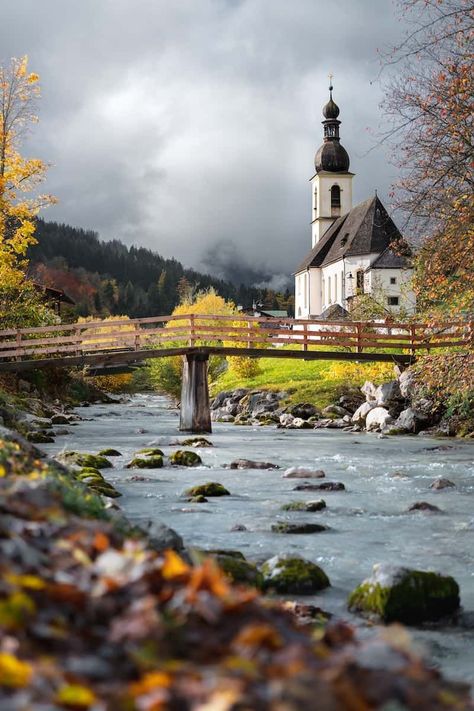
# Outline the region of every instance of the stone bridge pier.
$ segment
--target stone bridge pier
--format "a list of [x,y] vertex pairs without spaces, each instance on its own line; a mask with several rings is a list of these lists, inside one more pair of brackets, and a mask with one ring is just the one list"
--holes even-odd
[[182,382],[179,431],[194,433],[212,433],[211,424],[208,379],[208,361],[209,355],[205,353],[187,353],[183,358]]

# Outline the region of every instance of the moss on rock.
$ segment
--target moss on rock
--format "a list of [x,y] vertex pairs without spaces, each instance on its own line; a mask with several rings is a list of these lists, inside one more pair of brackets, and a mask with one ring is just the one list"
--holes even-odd
[[54,443],[54,437],[49,434],[43,432],[35,431],[31,431],[26,434],[26,438],[29,442],[38,444],[47,443]]
[[386,623],[398,621],[407,624],[416,625],[426,621],[436,620],[456,611],[460,606],[459,587],[452,576],[443,576],[437,573],[399,568],[379,564],[374,566],[373,574],[353,591],[348,600],[349,609],[371,616],[375,616]]
[[314,512],[319,511],[326,508],[326,502],[322,499],[311,501],[308,502],[292,501],[288,503],[281,506],[281,511],[301,511]]
[[90,467],[98,469],[111,468],[113,467],[112,463],[104,456],[99,454],[84,453],[73,451],[67,451],[60,453],[57,457],[58,461],[65,463],[67,465],[75,465],[81,467]]
[[195,437],[186,439],[182,442],[182,446],[202,447],[200,448],[208,447],[212,447],[214,446],[212,442],[206,438],[202,437]]
[[113,457],[122,456],[121,452],[115,449],[111,448],[106,448],[98,452],[99,455],[107,457]]
[[285,522],[280,522],[271,526],[271,532],[287,534],[306,534],[322,532],[330,529],[326,526],[321,524],[311,523],[305,523],[297,524]]
[[196,466],[202,464],[201,457],[195,452],[187,450],[178,450],[171,454],[169,458],[171,464],[179,466],[184,466],[189,467]]
[[159,448],[155,447],[150,447],[146,448],[143,448],[137,451],[136,454],[139,455],[141,454],[147,456],[164,456],[164,455],[163,451]]
[[320,590],[327,588],[330,584],[329,578],[319,566],[298,556],[282,555],[284,556],[275,556],[264,563],[261,569],[264,579],[264,588],[267,590],[273,590],[278,593],[285,594],[312,594]]
[[152,455],[144,457],[134,457],[126,466],[127,469],[135,468],[142,469],[155,469],[163,467],[163,457],[160,455]]
[[225,555],[219,554],[214,557],[218,565],[233,582],[244,584],[255,587],[263,590],[264,580],[263,574],[258,570],[256,566],[252,564],[243,558],[238,557],[231,555]]
[[207,483],[189,488],[186,492],[186,496],[195,497],[195,496],[214,497],[221,496],[230,495],[230,492],[221,484],[217,482],[207,482]]

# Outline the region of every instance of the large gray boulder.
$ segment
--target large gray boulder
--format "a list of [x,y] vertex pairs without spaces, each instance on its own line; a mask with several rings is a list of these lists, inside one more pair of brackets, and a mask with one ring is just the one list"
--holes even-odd
[[427,428],[430,424],[430,419],[426,414],[411,407],[409,407],[401,412],[394,424],[394,428],[400,430],[415,434]]
[[371,409],[366,418],[366,431],[382,431],[385,427],[393,422],[393,419],[389,412],[386,408],[378,406],[372,409]]
[[361,388],[361,392],[365,395],[367,403],[368,402],[377,400],[376,391],[377,393],[377,388],[373,382],[367,380]]
[[402,397],[406,399],[411,399],[414,393],[415,389],[415,377],[413,372],[409,368],[401,373],[398,379],[399,386]]
[[182,538],[175,530],[160,522],[152,522],[149,526],[147,533],[150,546],[157,551],[161,551],[167,549],[172,549],[178,552],[184,550],[184,543]]
[[375,395],[376,395],[376,401],[378,406],[386,407],[387,409],[403,400],[400,389],[399,384],[397,380],[393,380],[377,387]]
[[352,416],[351,421],[356,424],[365,426],[366,419],[369,412],[377,406],[374,400],[370,402],[365,402],[361,404]]

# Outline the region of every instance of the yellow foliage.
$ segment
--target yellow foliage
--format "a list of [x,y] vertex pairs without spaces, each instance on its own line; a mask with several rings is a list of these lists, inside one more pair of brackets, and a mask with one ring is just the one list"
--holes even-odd
[[328,371],[328,377],[334,380],[350,383],[362,383],[366,380],[371,380],[377,383],[384,382],[393,378],[393,364],[380,362],[368,363],[347,362],[333,361]]
[[[3,288],[14,289],[22,286],[25,276],[27,263],[25,257],[28,247],[34,243],[35,219],[40,209],[55,201],[51,195],[36,195],[38,185],[43,181],[47,166],[43,161],[34,158],[26,159],[19,152],[19,146],[22,138],[29,125],[37,121],[34,110],[36,101],[39,96],[39,78],[37,74],[28,73],[28,60],[26,56],[20,59],[12,59],[10,66],[6,68],[0,67],[0,283]],[[25,197],[29,193],[34,193],[34,197]]]
[[61,687],[57,693],[56,697],[56,701],[63,706],[74,708],[86,709],[90,707],[95,703],[96,699],[94,692],[85,686],[74,684],[69,684]]
[[117,374],[113,374],[93,377],[91,380],[96,387],[107,392],[118,393],[128,391],[133,381],[133,373],[119,373]]
[[33,670],[30,664],[22,661],[15,656],[11,654],[0,652],[0,686],[16,688],[22,688],[29,684],[33,673]]

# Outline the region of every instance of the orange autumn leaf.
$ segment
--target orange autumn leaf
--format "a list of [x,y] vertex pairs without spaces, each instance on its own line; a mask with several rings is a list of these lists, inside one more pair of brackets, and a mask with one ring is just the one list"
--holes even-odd
[[213,560],[209,558],[204,561],[202,565],[192,570],[190,581],[188,587],[188,598],[192,599],[197,592],[201,590],[207,590],[220,598],[229,596],[231,592],[231,587],[225,575]]
[[157,688],[168,688],[171,686],[172,678],[169,673],[158,671],[145,674],[139,681],[131,683],[129,687],[130,693],[135,697],[144,695]]
[[94,538],[93,542],[93,546],[97,551],[102,552],[106,550],[110,547],[110,541],[107,535],[101,532],[97,532]]
[[271,625],[265,624],[251,624],[243,628],[235,638],[234,643],[237,646],[254,647],[265,647],[273,650],[281,648],[283,644],[282,638],[279,634]]
[[161,571],[163,577],[168,580],[183,576],[189,572],[189,567],[179,555],[172,550],[167,550],[164,554],[164,562]]

